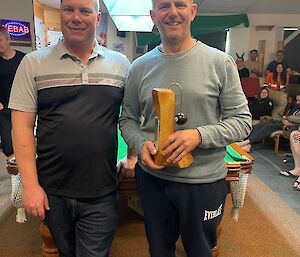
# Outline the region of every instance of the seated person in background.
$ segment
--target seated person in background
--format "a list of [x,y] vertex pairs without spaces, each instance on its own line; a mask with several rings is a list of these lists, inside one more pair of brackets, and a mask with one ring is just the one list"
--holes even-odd
[[288,74],[291,74],[291,69],[288,64],[284,61],[284,52],[282,50],[278,50],[276,53],[276,57],[275,60],[271,61],[268,65],[266,69],[266,75],[271,72],[271,73],[275,73],[277,68],[277,65],[280,64],[282,65],[283,71],[284,72]]
[[256,78],[257,77],[261,77],[262,75],[262,63],[257,60],[258,56],[258,51],[255,49],[254,49],[250,51],[250,58],[244,63],[245,67],[249,70],[250,74],[250,77]]
[[263,89],[262,87],[258,93],[258,96],[253,102],[249,103],[249,109],[252,115],[252,119],[258,119],[262,116],[272,116],[273,102],[269,97],[269,90],[265,87],[263,87]]
[[243,57],[244,53],[240,56],[236,53],[237,56],[236,63],[238,69],[239,77],[242,78],[249,77],[249,70],[245,67],[244,62],[244,61]]
[[276,68],[275,72],[270,72],[266,74],[266,78],[264,84],[269,87],[270,90],[275,91],[284,91],[289,81],[289,74],[283,69],[283,65],[282,64],[278,64]]
[[296,103],[292,104],[287,116],[282,117],[282,120],[270,120],[266,122],[262,122],[256,125],[254,125],[252,131],[250,135],[247,140],[240,142],[236,143],[246,151],[249,152],[252,146],[252,144],[257,142],[270,135],[274,132],[282,129],[283,125],[289,126],[292,125],[300,124],[300,94],[297,94],[296,99]]
[[290,145],[294,160],[295,168],[289,171],[280,171],[280,174],[287,177],[292,177],[297,178],[293,186],[295,189],[296,190],[300,191],[300,131],[299,126],[298,130],[292,131],[290,135]]

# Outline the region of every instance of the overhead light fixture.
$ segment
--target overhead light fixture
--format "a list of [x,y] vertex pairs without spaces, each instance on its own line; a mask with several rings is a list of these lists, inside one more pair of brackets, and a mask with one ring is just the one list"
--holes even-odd
[[284,30],[287,31],[296,31],[299,29],[296,27],[285,27]]
[[104,3],[112,19],[116,26],[119,31],[128,31],[147,32],[151,32],[154,24],[153,23],[149,13],[152,6],[152,0],[129,0],[131,1],[125,0],[103,0]]

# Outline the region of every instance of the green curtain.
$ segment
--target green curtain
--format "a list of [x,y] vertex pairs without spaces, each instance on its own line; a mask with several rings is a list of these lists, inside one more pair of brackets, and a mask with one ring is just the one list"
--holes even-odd
[[[117,159],[118,161],[125,157],[127,154],[127,145],[123,138],[122,139],[121,133],[119,129],[119,125],[118,127],[117,135],[118,137],[118,146]],[[122,105],[120,108],[119,116],[121,115],[122,111]]]
[[120,160],[126,156],[127,154],[127,145],[124,140],[121,136],[121,134],[119,130],[118,131],[118,158],[116,159]]
[[[245,27],[249,27],[249,22],[247,14],[239,14],[237,15],[215,16],[196,16],[194,20],[191,25],[191,32],[193,36],[197,36],[203,34],[208,34],[208,33],[224,31],[229,28],[237,26],[243,23]],[[159,37],[158,33],[148,32],[136,32],[138,45],[146,45],[156,43],[160,41],[160,37]]]

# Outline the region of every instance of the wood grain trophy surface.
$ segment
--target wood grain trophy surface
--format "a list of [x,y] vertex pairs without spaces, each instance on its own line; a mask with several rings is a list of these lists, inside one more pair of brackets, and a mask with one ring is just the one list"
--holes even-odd
[[157,154],[153,158],[155,165],[176,166],[182,168],[189,167],[193,161],[193,157],[190,153],[188,154],[176,164],[166,164],[166,159],[170,156],[163,156],[162,152],[163,152],[162,144],[174,131],[174,126],[175,104],[175,96],[173,90],[169,89],[159,88],[153,88],[152,93],[155,111],[158,119],[158,124],[156,134],[157,135],[156,142]]

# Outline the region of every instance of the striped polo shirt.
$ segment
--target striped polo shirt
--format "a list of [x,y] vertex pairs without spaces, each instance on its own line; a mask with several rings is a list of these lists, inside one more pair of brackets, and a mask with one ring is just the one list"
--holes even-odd
[[120,105],[122,101],[125,81],[129,66],[129,61],[124,55],[104,48],[96,43],[87,64],[82,63],[79,59],[68,52],[61,40],[57,45],[38,51],[31,52],[25,56],[17,71],[10,96],[9,108],[21,111],[37,113],[37,165],[39,182],[47,193],[77,198],[88,198],[99,197],[116,190],[117,126]]

